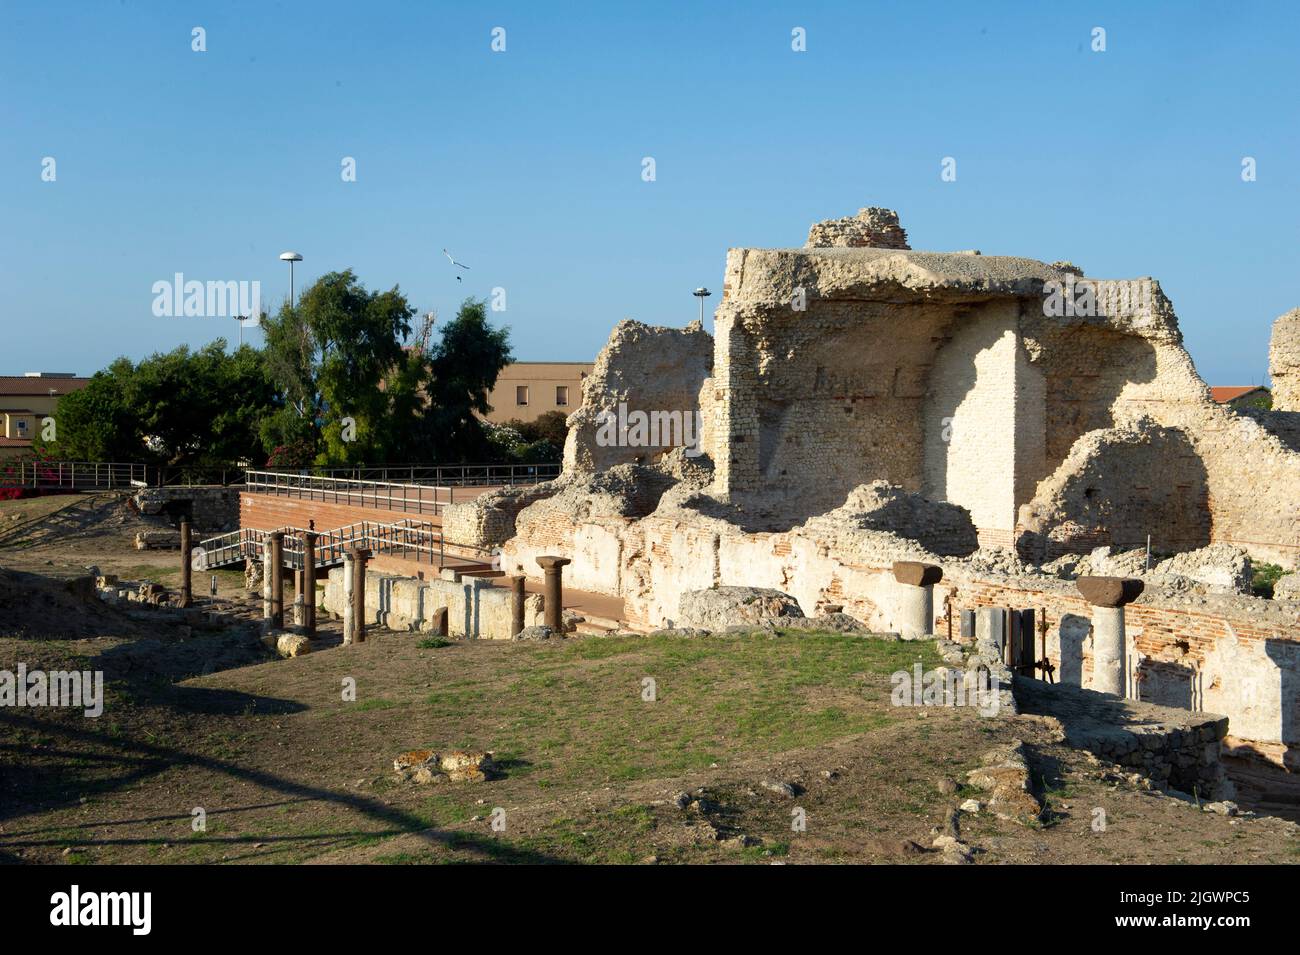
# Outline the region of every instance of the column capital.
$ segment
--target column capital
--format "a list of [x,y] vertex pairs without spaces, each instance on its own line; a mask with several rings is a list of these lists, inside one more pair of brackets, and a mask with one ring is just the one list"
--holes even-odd
[[1136,600],[1144,591],[1144,582],[1138,578],[1127,578],[1096,576],[1079,577],[1075,584],[1081,595],[1091,604],[1099,607],[1114,608],[1121,607]]
[[892,566],[892,570],[897,582],[917,586],[929,586],[940,582],[943,577],[942,569],[937,565],[916,561],[895,561]]

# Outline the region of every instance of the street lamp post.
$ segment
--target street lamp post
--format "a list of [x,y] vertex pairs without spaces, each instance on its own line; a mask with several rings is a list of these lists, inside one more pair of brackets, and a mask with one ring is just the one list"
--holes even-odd
[[692,294],[699,299],[700,307],[700,321],[703,325],[704,311],[704,299],[712,294],[710,290],[701,286],[695,290]]
[[294,263],[302,261],[303,257],[299,253],[291,251],[287,251],[280,254],[279,260],[288,262],[290,266],[290,280],[291,302],[291,309],[294,305]]

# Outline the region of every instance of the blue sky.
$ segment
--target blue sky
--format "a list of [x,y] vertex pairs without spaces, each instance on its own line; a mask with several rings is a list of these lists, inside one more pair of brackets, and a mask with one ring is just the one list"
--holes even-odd
[[[517,359],[590,360],[620,318],[681,326],[698,311],[690,290],[703,283],[719,291],[727,247],[802,245],[809,223],[877,204],[897,209],[916,249],[968,249],[1073,261],[1098,278],[1158,277],[1174,303],[1196,365],[1213,385],[1263,381],[1271,320],[1300,302],[1295,276],[1300,209],[1300,77],[1294,67],[1300,36],[1294,5],[1214,3],[721,3],[583,4],[31,2],[0,0],[0,374],[40,369],[91,373],[111,360],[237,334],[231,319],[155,317],[152,284],[182,271],[188,280],[258,280],[271,303],[288,293],[280,251],[299,250],[298,288],[325,271],[352,267],[371,289],[399,284],[417,307],[449,318],[462,298],[504,288]],[[472,267],[458,284],[441,248]],[[957,158],[957,182],[941,182],[940,161]],[[1093,27],[1106,28],[1107,52],[1090,51]],[[1256,158],[1257,182],[1241,181],[1242,157]],[[190,50],[194,26],[206,29],[207,53]],[[792,28],[806,29],[807,52],[791,51]],[[506,52],[491,51],[492,28],[506,28]],[[354,156],[358,181],[343,182],[340,162]],[[45,156],[57,160],[57,181],[40,179]],[[655,157],[657,181],[641,180],[644,156]]]

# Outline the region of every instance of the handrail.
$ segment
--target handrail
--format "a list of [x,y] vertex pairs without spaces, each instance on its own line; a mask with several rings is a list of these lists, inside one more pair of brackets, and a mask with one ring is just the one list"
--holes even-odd
[[[312,531],[317,535],[315,566],[320,567],[338,563],[350,549],[362,544],[377,553],[414,554],[416,562],[422,562],[427,554],[429,564],[433,564],[436,553],[438,568],[445,566],[447,543],[440,529],[426,522],[418,522],[425,526],[413,526],[417,523],[410,518],[391,523],[360,521],[327,531]],[[289,565],[299,569],[303,560],[302,534],[307,533],[307,529],[285,526],[271,531],[253,528],[246,528],[204,540],[199,543],[206,556],[204,569],[231,562],[236,559],[259,557],[266,538],[273,533],[284,533],[283,553]],[[453,548],[476,552],[482,556],[490,556],[490,550],[473,545],[452,544]]]

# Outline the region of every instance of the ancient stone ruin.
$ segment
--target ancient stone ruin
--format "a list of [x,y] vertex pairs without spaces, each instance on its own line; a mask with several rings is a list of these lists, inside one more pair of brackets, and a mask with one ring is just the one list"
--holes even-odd
[[[447,509],[447,537],[478,547],[500,547],[503,571],[537,577],[539,556],[566,555],[565,585],[622,600],[624,627],[648,632],[699,614],[699,590],[763,587],[787,596],[806,614],[843,614],[874,630],[962,639],[963,610],[1034,607],[1036,631],[1027,636],[1030,665],[1049,663],[1054,680],[1088,688],[1117,687],[1130,699],[1229,716],[1227,744],[1290,766],[1300,765],[1300,610],[1285,576],[1273,601],[1249,594],[1252,560],[1295,570],[1300,542],[1300,424],[1300,312],[1278,319],[1271,358],[1278,400],[1273,412],[1240,411],[1214,403],[1183,345],[1174,308],[1155,279],[1089,279],[1077,266],[1016,257],[911,250],[896,213],[876,208],[813,226],[803,248],[729,250],[715,333],[621,322],[600,355],[570,425],[563,476],[548,484],[501,490]],[[1141,596],[1107,607],[1090,601],[1075,583],[1085,577],[1142,578]],[[937,568],[922,586],[894,574],[900,560]],[[1105,617],[1104,675],[1096,643]]]

